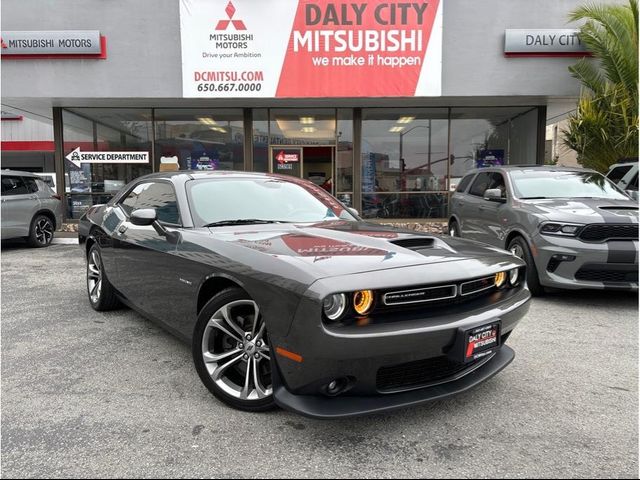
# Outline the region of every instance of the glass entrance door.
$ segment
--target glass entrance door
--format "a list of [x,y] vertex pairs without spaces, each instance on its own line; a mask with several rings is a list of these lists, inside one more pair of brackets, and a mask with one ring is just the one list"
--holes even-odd
[[330,193],[334,194],[334,180],[333,182],[335,159],[335,146],[314,146],[294,147],[283,145],[283,146],[270,146],[271,171],[275,173],[289,175],[308,180],[325,189]]
[[302,171],[302,156],[303,152],[301,147],[280,146],[273,146],[270,148],[271,166],[271,171],[274,173],[289,175],[300,178]]

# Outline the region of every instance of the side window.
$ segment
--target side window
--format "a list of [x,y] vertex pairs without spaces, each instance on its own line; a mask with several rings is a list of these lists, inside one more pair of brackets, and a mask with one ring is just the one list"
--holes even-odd
[[23,180],[26,186],[28,193],[35,193],[39,191],[37,184],[35,179],[31,177],[22,177]]
[[121,202],[120,205],[129,217],[134,210],[148,208],[156,209],[159,222],[174,224],[181,224],[175,192],[170,184],[163,182],[150,182],[137,185]]
[[456,192],[464,192],[469,184],[473,178],[475,174],[471,174],[466,176],[465,176],[458,185],[456,189]]
[[490,184],[488,188],[493,189],[501,189],[501,198],[506,198],[506,186],[504,178],[502,174],[498,172],[491,173],[491,180]]
[[15,195],[28,194],[29,192],[22,178],[17,176],[9,176],[3,175],[1,178],[2,191],[2,195],[6,195],[8,196]]
[[624,165],[626,166],[621,166],[613,168],[608,174],[607,177],[610,180],[615,184],[619,184],[618,183],[630,169],[631,169],[632,165]]
[[491,182],[491,173],[485,172],[481,173],[477,176],[470,189],[469,194],[476,196],[482,197],[484,196],[484,192],[488,189]]

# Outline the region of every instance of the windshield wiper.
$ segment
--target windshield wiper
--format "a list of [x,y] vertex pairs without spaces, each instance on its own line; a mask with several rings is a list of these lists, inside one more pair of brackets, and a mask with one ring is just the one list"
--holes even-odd
[[283,223],[280,221],[273,220],[251,219],[236,219],[232,220],[224,220],[210,223],[203,226],[204,227],[215,227],[222,226],[241,225],[258,224],[262,224]]

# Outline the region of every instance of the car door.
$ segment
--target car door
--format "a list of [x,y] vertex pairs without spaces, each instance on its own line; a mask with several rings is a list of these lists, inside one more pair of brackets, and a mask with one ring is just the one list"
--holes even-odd
[[455,191],[451,198],[451,205],[450,207],[451,215],[457,219],[459,231],[461,234],[465,227],[466,217],[468,213],[468,195],[466,192],[475,174],[470,174],[464,177],[457,186]]
[[483,198],[478,201],[478,207],[477,220],[482,229],[483,242],[502,248],[504,247],[504,224],[506,220],[505,214],[507,197],[507,188],[504,176],[499,172],[489,172],[490,180],[486,189],[501,189],[504,202],[490,201]]
[[491,172],[480,172],[473,181],[469,190],[465,198],[464,215],[464,220],[460,236],[487,243],[488,235],[485,224],[484,226],[483,211],[485,208],[485,200],[483,199],[484,193],[491,183],[492,179]]
[[24,177],[17,175],[2,175],[1,180],[2,185],[1,198],[1,234],[2,238],[11,238],[28,236],[32,218],[39,209],[40,201],[37,195],[30,187],[30,182],[25,181]]
[[159,320],[172,326],[172,304],[175,294],[176,273],[178,259],[175,254],[176,244],[157,232],[153,226],[139,226],[131,223],[130,218],[132,212],[139,209],[152,208],[156,210],[159,223],[171,231],[180,230],[181,220],[174,188],[170,181],[155,180],[138,183],[114,207],[121,209],[125,219],[115,231],[113,244],[116,261],[117,279],[116,288],[134,305]]

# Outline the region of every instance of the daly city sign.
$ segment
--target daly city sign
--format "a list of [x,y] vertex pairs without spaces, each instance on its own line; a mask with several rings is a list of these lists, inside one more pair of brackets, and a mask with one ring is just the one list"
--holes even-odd
[[504,52],[506,56],[513,55],[552,56],[584,56],[589,54],[579,37],[579,30],[575,29],[507,29],[505,32],[505,41]]
[[107,163],[111,164],[116,163],[149,163],[149,153],[142,151],[132,151],[128,152],[122,151],[97,151],[81,152],[79,146],[64,158],[66,158],[78,168],[83,163]]

